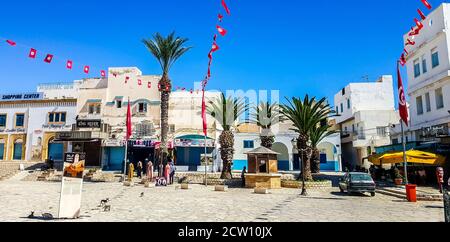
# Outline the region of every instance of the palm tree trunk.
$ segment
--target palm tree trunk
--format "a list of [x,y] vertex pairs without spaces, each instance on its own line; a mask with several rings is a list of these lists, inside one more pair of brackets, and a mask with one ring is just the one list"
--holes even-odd
[[[297,146],[300,153],[301,158],[302,162],[302,166],[304,166],[305,178],[305,180],[309,181],[313,180],[312,174],[311,171],[311,165],[312,149],[307,145],[307,141],[310,140],[308,136],[304,134],[300,134],[299,138],[297,140]],[[302,173],[299,177],[299,180],[301,180],[303,175]]]
[[321,173],[320,172],[320,152],[318,148],[316,147],[314,148],[313,149],[313,154],[311,159],[312,161],[312,168],[311,166],[312,173],[317,174]]
[[165,74],[164,74],[160,82],[161,92],[161,157],[160,161],[164,164],[167,163],[168,151],[167,142],[168,144],[168,139],[169,125],[168,121],[169,105],[170,93],[171,89],[167,89],[166,87],[170,87],[170,81],[167,75]]
[[221,156],[223,163],[223,167],[222,172],[221,179],[232,179],[232,168],[234,152],[234,134],[230,131],[223,131],[219,138],[219,142],[221,146],[220,153],[221,151]]

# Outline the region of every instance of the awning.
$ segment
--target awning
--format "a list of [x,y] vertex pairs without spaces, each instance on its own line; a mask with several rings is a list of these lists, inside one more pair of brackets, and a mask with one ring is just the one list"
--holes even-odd
[[[445,163],[445,157],[435,154],[421,151],[411,150],[406,152],[407,162],[410,163],[423,164],[430,165],[443,166]],[[390,152],[386,153],[377,155],[373,155],[368,158],[370,162],[375,165],[396,164],[400,164],[404,162],[404,157],[403,152]]]

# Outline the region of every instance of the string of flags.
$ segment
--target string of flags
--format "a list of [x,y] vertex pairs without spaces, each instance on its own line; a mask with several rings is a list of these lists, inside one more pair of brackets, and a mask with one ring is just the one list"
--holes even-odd
[[[401,75],[400,70],[400,66],[405,66],[407,61],[407,57],[408,57],[410,53],[407,49],[409,47],[416,46],[416,41],[414,41],[415,37],[419,35],[423,29],[424,25],[418,18],[414,18],[415,26],[410,29],[412,30],[408,33],[408,37],[405,42],[403,51],[397,63],[398,88],[399,94],[399,110],[402,121],[408,126],[409,122],[409,116],[405,92]],[[427,18],[422,10],[418,7],[417,12],[419,15],[421,20],[423,21]],[[428,10],[432,10],[432,5],[426,0],[420,0],[423,4]]]

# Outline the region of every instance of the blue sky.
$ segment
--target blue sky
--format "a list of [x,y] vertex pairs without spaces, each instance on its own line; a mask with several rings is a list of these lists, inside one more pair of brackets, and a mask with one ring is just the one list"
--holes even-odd
[[[302,96],[306,94],[330,98],[348,83],[363,81],[363,76],[368,75],[371,81],[384,74],[395,74],[395,63],[402,50],[402,36],[414,24],[413,19],[417,14],[416,10],[419,6],[427,13],[420,0],[383,0],[371,1],[349,0],[324,0],[310,1],[288,0],[227,0],[233,15],[224,19],[223,27],[230,31],[226,38],[219,38],[220,51],[214,56],[213,75],[209,88],[222,90],[235,89],[279,89],[282,96]],[[41,54],[37,60],[27,59],[28,49],[20,47],[14,49],[0,42],[0,73],[1,93],[33,91],[38,83],[67,82],[85,77],[79,65],[90,64],[94,74],[110,66],[137,66],[146,74],[160,74],[159,66],[141,43],[142,38],[149,37],[156,32],[167,34],[174,30],[180,35],[190,39],[190,45],[195,47],[172,68],[171,78],[176,86],[192,87],[194,81],[200,81],[206,72],[207,54],[211,45],[211,37],[215,30],[216,16],[220,7],[220,0],[136,0],[120,1],[116,0],[36,1],[2,1],[0,12],[0,37],[12,39],[21,44],[36,48]],[[55,55],[54,63],[49,65],[42,62],[44,51]],[[77,70],[67,71],[64,62],[67,57],[73,59]],[[442,0],[430,0],[436,8]]]

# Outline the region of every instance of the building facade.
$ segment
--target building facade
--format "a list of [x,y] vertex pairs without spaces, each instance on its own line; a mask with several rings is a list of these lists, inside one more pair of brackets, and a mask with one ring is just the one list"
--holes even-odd
[[[67,143],[61,142],[57,142],[56,137],[58,133],[71,130],[76,118],[76,104],[77,92],[75,92],[77,83],[70,83],[66,84],[41,84],[38,88],[38,92],[33,93],[11,94],[7,94],[1,95],[0,106],[0,160],[7,161],[17,160],[20,161],[43,161],[51,157],[56,161],[62,161],[63,155],[69,148]],[[65,92],[58,92],[64,87]]]
[[341,132],[342,154],[342,162],[344,167],[350,170],[353,170],[359,167],[363,167],[368,168],[370,165],[363,160],[374,152],[376,147],[390,144],[389,128],[394,124],[399,123],[399,116],[395,109],[393,85],[393,76],[383,76],[374,82],[362,83],[351,83],[335,95],[334,102],[337,114],[336,123],[340,128]]
[[[450,59],[449,55],[450,35],[449,22],[450,24],[450,4],[444,3],[427,16],[426,20],[422,21],[425,27],[421,31],[420,35],[414,37],[415,46],[408,46],[409,53],[406,64],[408,80],[408,94],[410,102],[410,128],[406,131],[411,134],[410,141],[439,142],[449,136],[450,113]],[[404,39],[406,44],[407,38],[412,38],[405,34]]]

